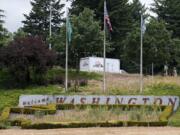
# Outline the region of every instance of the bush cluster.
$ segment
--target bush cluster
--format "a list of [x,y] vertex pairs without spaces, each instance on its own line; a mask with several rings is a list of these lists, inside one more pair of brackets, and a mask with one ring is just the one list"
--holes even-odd
[[11,86],[22,87],[26,86],[31,83],[40,84],[44,84],[45,82],[45,75],[48,69],[52,67],[56,59],[56,53],[48,49],[47,45],[44,42],[41,38],[37,37],[27,37],[23,38],[18,38],[12,41],[8,46],[1,48],[0,53],[0,62],[1,68],[9,69],[8,70],[9,73],[13,79],[10,83],[11,83]]

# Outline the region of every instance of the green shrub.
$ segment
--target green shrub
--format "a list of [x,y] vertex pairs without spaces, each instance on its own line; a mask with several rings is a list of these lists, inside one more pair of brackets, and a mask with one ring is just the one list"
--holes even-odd
[[10,113],[10,109],[11,108],[8,107],[4,108],[4,109],[1,114],[0,121],[1,122],[5,122],[9,117]]
[[161,114],[160,113],[159,120],[162,121],[167,121],[169,117],[170,117],[173,111],[173,106],[167,106]]
[[12,127],[13,126],[21,126],[23,122],[26,122],[28,120],[23,118],[18,118],[14,120],[11,120],[10,122]]
[[128,121],[127,124],[127,126],[167,126],[168,122],[169,121],[164,121],[150,122],[136,121]]
[[154,110],[158,111],[160,110],[164,110],[166,106],[149,105],[120,105],[122,104],[116,105],[104,105],[88,104],[83,104],[79,105],[69,104],[57,104],[57,109],[62,110],[69,110],[77,108],[80,109],[85,109],[89,107],[94,109],[97,108],[107,108],[109,109],[118,108],[122,110],[127,110],[127,111],[132,109],[135,108],[139,109],[144,108],[148,109],[150,111],[154,111]]
[[56,105],[50,105],[46,106],[40,106],[26,107],[22,108],[16,107],[11,108],[11,112],[13,113],[28,114],[34,114],[38,111],[40,111],[46,114],[55,114],[56,112]]
[[169,125],[172,126],[180,127],[180,108],[175,112],[174,113],[170,118],[169,121]]
[[8,129],[9,127],[9,123],[5,122],[0,122],[0,129]]
[[56,105],[54,104],[50,104],[46,105],[40,105],[32,106],[32,108],[39,109],[45,109],[52,110],[56,110]]
[[62,128],[78,128],[82,127],[80,128],[91,127],[116,127],[123,126],[123,122],[119,121],[112,121],[110,122],[93,122],[95,123],[89,122],[66,122],[50,123],[43,123],[29,124],[31,123],[24,125],[22,125],[22,128],[27,129],[47,129]]
[[30,121],[32,120],[23,120],[25,121],[21,121],[21,128],[24,128],[30,126],[32,122]]
[[106,121],[104,122],[66,122],[50,123],[37,123],[35,124],[27,123],[23,125],[22,126],[23,129],[47,129],[64,128],[77,128],[94,127],[121,127],[125,125],[130,126],[167,126],[168,121],[154,122],[147,122],[131,121],[124,122],[122,121]]

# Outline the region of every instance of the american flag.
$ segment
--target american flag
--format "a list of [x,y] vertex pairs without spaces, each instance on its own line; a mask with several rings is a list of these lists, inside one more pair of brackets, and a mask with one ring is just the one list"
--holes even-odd
[[109,31],[113,32],[111,31],[113,31],[112,27],[108,13],[107,8],[106,1],[104,1],[104,16],[105,22],[108,27]]

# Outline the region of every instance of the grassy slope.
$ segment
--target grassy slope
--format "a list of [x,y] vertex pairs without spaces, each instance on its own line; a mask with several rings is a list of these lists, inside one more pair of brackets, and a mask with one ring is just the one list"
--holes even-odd
[[[81,87],[78,92],[71,91],[65,94],[63,88],[57,85],[42,86],[36,87],[29,87],[25,89],[9,89],[11,90],[4,89],[0,89],[0,112],[4,107],[9,106],[16,106],[18,103],[18,99],[20,95],[25,94],[63,94],[67,95],[80,94],[99,94],[97,95],[104,94],[123,95],[139,95],[139,91],[137,90],[132,91],[128,86],[128,88],[124,87],[120,87],[126,82],[122,82],[122,84],[116,88],[110,88],[108,92],[106,93],[102,93],[101,89],[97,89],[94,86],[101,83],[100,79],[101,75],[96,75],[98,74],[92,73],[93,74],[81,72],[79,77],[83,77],[96,80],[96,82],[90,85],[85,87]],[[160,81],[158,82],[160,83],[156,83],[145,85],[144,93],[143,91],[142,95],[175,95],[180,97],[180,86],[179,82],[175,82],[180,80],[180,78],[174,79],[171,83],[170,78],[165,78],[166,81],[162,80],[163,79],[158,77],[154,80],[156,80],[156,82]],[[170,121],[170,125],[180,126],[180,109],[171,117]],[[55,71],[50,71],[48,74],[48,78],[50,78],[57,74],[59,74],[63,75],[65,71],[57,70]],[[70,73],[70,77],[73,79],[76,75],[72,70]],[[113,82],[108,82],[113,86]],[[131,85],[129,83],[125,85],[127,86],[128,84]],[[132,85],[134,87],[135,87],[133,83]],[[132,82],[131,79],[130,82]]]
[[170,119],[169,125],[176,126],[180,127],[180,107],[174,115],[173,113],[173,115]]
[[25,89],[13,89],[9,90],[1,89],[0,92],[0,110],[1,112],[3,108],[7,106],[16,106],[18,103],[19,96],[23,94],[61,94],[63,89],[55,85],[54,86],[50,85],[52,86],[43,87],[45,86],[39,87],[29,87]]
[[[11,85],[9,81],[5,81],[10,78],[10,77],[7,72],[8,71],[0,71],[0,112],[1,112],[4,107],[9,106],[17,106],[18,104],[18,100],[20,95],[25,94],[51,94],[49,95],[56,94],[74,94],[74,92],[72,92],[64,93],[63,88],[57,85],[39,86],[31,86],[24,89],[6,89],[2,87],[1,86],[4,83],[6,83],[6,85]],[[93,73],[81,72],[78,74],[73,70],[69,70],[69,78],[71,79],[75,79],[78,75],[78,78],[86,78],[90,80],[93,79],[98,80],[102,77],[101,76],[100,74]],[[64,73],[65,71],[59,68],[54,68],[56,69],[49,70],[46,77],[48,79],[46,80],[51,80],[58,75],[59,77],[60,75],[63,79],[65,73]]]

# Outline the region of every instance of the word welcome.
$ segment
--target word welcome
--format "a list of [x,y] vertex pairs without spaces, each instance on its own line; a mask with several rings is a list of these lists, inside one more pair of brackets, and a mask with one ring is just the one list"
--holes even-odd
[[92,96],[94,95],[88,96],[81,96],[77,95],[73,96],[67,96],[59,95],[55,96],[51,95],[21,95],[19,101],[19,106],[22,107],[38,105],[45,105],[53,103],[58,104],[72,104],[76,105],[80,104],[86,104],[107,105],[170,105],[174,106],[174,110],[178,110],[177,109],[179,105],[179,97],[177,96]]

